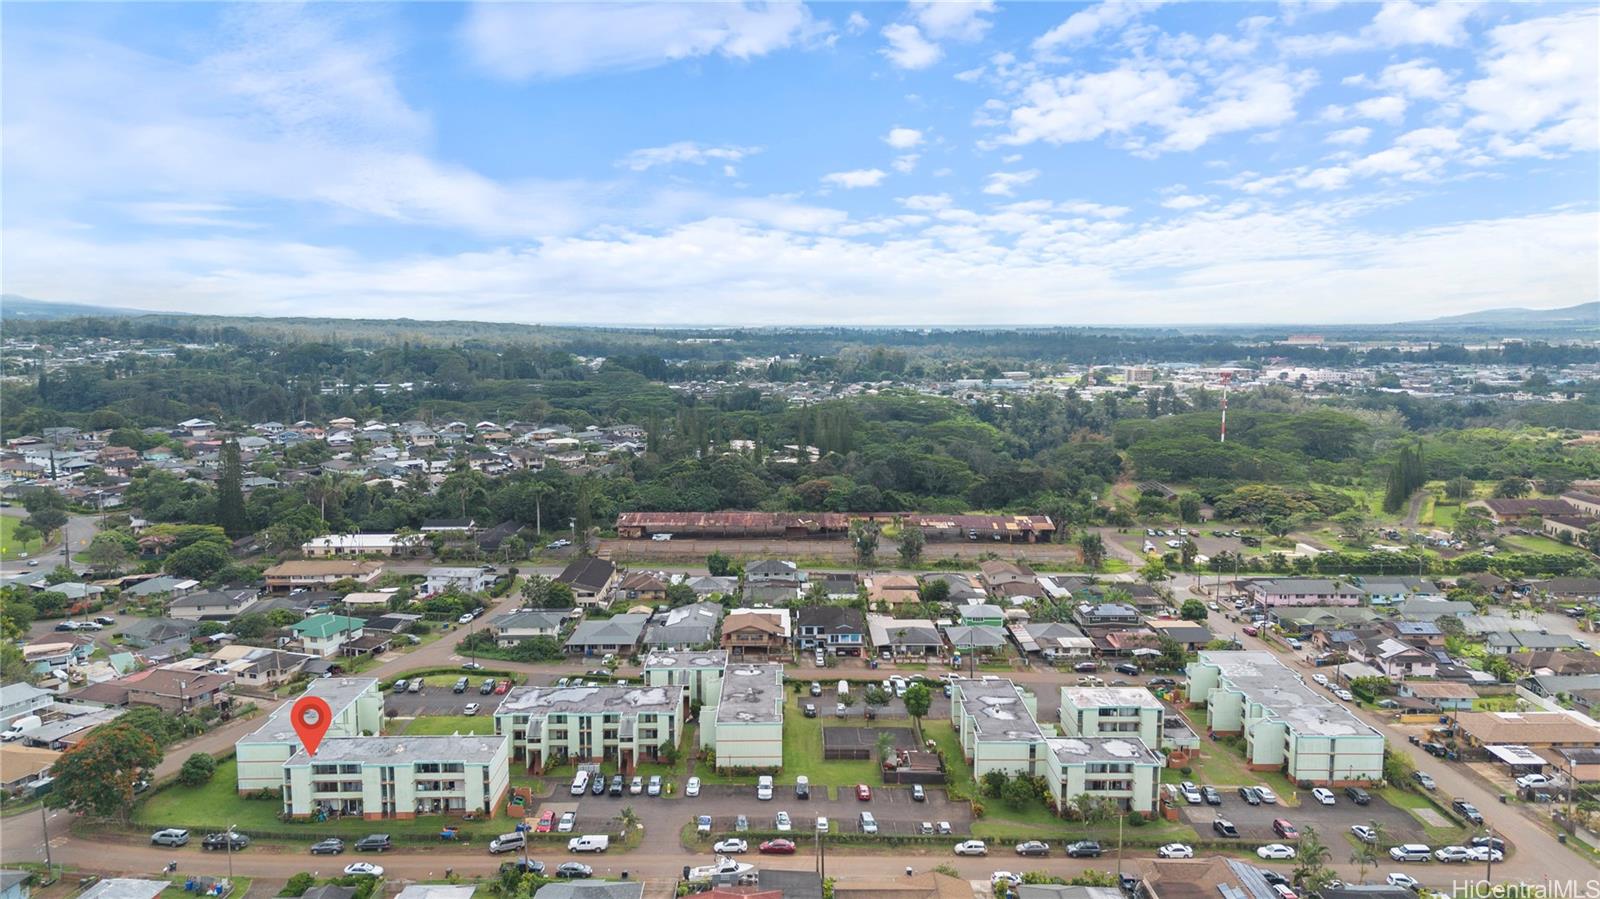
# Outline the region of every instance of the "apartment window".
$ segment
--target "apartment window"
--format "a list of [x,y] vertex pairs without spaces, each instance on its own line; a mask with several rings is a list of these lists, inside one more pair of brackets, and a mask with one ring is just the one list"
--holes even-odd
[[323,764],[325,765],[312,765],[312,772],[313,776],[330,775],[336,775],[340,773],[340,765]]

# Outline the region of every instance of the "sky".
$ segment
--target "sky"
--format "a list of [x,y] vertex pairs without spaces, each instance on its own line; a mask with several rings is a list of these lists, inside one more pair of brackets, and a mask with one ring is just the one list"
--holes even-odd
[[1600,7],[1593,3],[1205,2],[976,3],[205,4],[6,3],[0,47],[0,290],[37,299],[201,313],[656,325],[862,324],[1011,325],[1388,322],[1515,306],[1554,308],[1600,298]]

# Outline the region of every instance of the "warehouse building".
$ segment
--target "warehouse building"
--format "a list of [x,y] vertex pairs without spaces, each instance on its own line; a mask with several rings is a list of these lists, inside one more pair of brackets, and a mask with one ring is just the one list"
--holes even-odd
[[1282,770],[1291,780],[1323,785],[1364,783],[1382,779],[1384,738],[1378,731],[1310,685],[1266,651],[1202,651],[1188,669],[1190,702],[1205,704],[1212,732],[1244,735],[1246,763],[1254,770]]

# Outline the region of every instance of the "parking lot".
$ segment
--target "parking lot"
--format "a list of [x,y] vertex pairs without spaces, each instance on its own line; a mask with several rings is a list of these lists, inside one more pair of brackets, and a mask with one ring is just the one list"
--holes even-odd
[[1212,836],[1212,820],[1223,818],[1235,824],[1242,839],[1263,841],[1279,839],[1272,827],[1272,820],[1285,818],[1302,833],[1309,827],[1315,827],[1325,843],[1337,844],[1345,840],[1352,825],[1378,822],[1384,832],[1386,843],[1428,842],[1423,827],[1410,813],[1374,795],[1367,806],[1358,806],[1337,790],[1336,805],[1328,806],[1317,803],[1307,792],[1299,795],[1300,805],[1291,808],[1278,804],[1251,806],[1238,797],[1237,792],[1224,792],[1222,806],[1191,805],[1182,807],[1182,816],[1204,837]]
[[[941,787],[927,788],[925,802],[914,802],[910,788],[873,785],[871,801],[857,801],[851,788],[838,788],[836,798],[827,798],[828,788],[814,787],[808,800],[796,799],[791,785],[778,785],[771,801],[757,800],[754,785],[706,784],[697,798],[636,796],[626,793],[620,797],[586,795],[577,801],[577,832],[588,832],[616,818],[622,808],[631,806],[649,833],[674,833],[703,813],[712,815],[715,833],[734,833],[737,815],[746,815],[751,832],[766,833],[776,830],[775,817],[781,810],[790,814],[795,837],[809,836],[819,815],[830,818],[832,832],[859,832],[858,815],[865,810],[874,814],[881,834],[915,834],[923,822],[949,821],[954,834],[968,835],[973,821],[968,803],[950,801]],[[572,807],[575,798],[569,795],[564,782],[556,784],[554,795],[534,808],[534,820],[545,807],[561,811]]]

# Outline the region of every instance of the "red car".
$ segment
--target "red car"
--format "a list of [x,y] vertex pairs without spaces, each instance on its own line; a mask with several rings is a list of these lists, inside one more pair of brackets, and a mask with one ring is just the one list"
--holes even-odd
[[541,815],[535,827],[535,833],[548,833],[552,831],[555,819],[555,813],[551,810],[546,810]]
[[872,797],[871,789],[867,784],[858,784],[856,788],[856,795],[859,801],[870,801]]
[[1258,629],[1253,626],[1247,626],[1242,629],[1244,634],[1253,637],[1258,635]]
[[496,695],[502,695],[507,694],[512,685],[510,680],[506,679],[502,679],[497,684],[494,691]]
[[760,853],[775,854],[794,854],[796,851],[796,845],[793,841],[785,839],[773,839],[760,844],[759,849]]
[[1272,821],[1272,826],[1275,832],[1281,837],[1285,839],[1298,839],[1298,833],[1295,827],[1286,819],[1279,818]]

